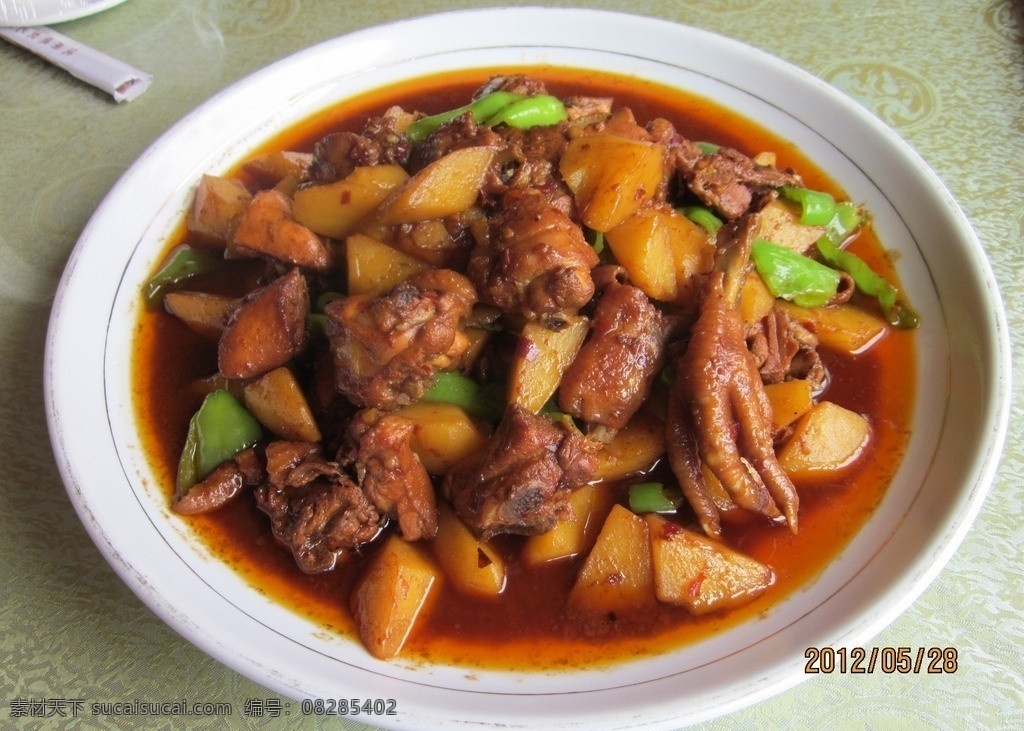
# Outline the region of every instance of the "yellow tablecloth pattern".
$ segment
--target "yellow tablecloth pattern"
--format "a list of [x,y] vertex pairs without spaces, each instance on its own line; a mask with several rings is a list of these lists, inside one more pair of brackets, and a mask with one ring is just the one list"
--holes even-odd
[[[284,700],[203,654],[162,623],[117,579],[81,527],[62,488],[49,445],[43,409],[42,362],[47,318],[62,267],[91,213],[125,168],[168,126],[223,87],[281,57],[319,41],[388,20],[463,7],[546,4],[424,0],[416,4],[341,0],[131,0],[101,14],[63,24],[57,30],[154,74],[153,86],[134,102],[120,104],[9,44],[0,43],[0,548],[0,728],[245,729],[314,728],[368,729],[354,720],[325,721],[312,716],[274,714]],[[1024,6],[1019,0],[652,0],[646,3],[605,0],[591,3],[557,2],[548,5],[598,7],[660,17],[718,32],[773,53],[825,79],[876,113],[911,144],[943,179],[970,219],[996,271],[1013,333],[1024,328]],[[909,729],[1024,728],[1024,555],[1021,347],[1013,349],[1015,384],[1009,440],[994,485],[976,524],[945,570],[914,606],[874,640],[873,647],[956,647],[959,663],[955,674],[822,674],[779,696],[701,727],[707,729],[755,728]],[[187,700],[231,704],[232,713],[200,718],[92,716],[90,706],[136,699],[153,702]]]

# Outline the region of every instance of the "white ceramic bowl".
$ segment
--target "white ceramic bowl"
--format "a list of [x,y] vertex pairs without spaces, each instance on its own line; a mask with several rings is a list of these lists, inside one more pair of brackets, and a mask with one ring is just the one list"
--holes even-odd
[[[73,252],[54,305],[45,364],[46,401],[55,454],[73,503],[99,548],[128,585],[162,618],[193,643],[244,675],[294,698],[396,698],[398,715],[372,718],[379,725],[408,729],[446,727],[548,729],[673,728],[723,714],[771,696],[802,680],[805,647],[863,645],[914,601],[955,551],[980,508],[999,456],[1008,417],[1009,346],[999,296],[982,249],[954,201],[931,171],[891,130],[827,84],[762,52],[702,31],[651,19],[588,10],[504,9],[429,16],[361,31],[302,51],[230,87],[170,128],[124,175],[98,209]],[[153,482],[137,437],[131,406],[129,356],[141,285],[187,207],[191,191],[202,172],[224,170],[269,136],[339,99],[401,79],[452,68],[540,63],[597,68],[635,75],[711,97],[794,142],[872,212],[881,240],[898,254],[901,277],[924,322],[918,334],[918,397],[909,450],[882,504],[850,544],[818,579],[772,609],[766,616],[677,652],[604,670],[529,675],[474,671],[376,661],[350,639],[326,636],[317,627],[264,598],[205,550],[169,512],[165,495]]]

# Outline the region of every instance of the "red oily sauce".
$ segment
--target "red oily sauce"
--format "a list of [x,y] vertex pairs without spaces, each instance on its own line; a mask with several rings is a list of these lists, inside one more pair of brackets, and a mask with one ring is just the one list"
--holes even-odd
[[[584,557],[553,562],[539,569],[527,567],[516,558],[520,538],[507,536],[498,541],[509,561],[508,584],[500,598],[473,598],[443,584],[428,612],[419,621],[402,654],[403,658],[495,669],[532,670],[600,664],[668,651],[756,617],[823,571],[868,518],[883,495],[900,460],[909,435],[914,388],[914,339],[911,331],[888,330],[864,352],[853,356],[820,349],[830,380],[823,397],[867,416],[872,426],[872,438],[860,459],[827,482],[797,484],[801,500],[799,535],[757,519],[725,528],[725,542],[775,570],[776,582],[764,595],[737,611],[694,617],[679,607],[663,605],[629,621],[585,622],[565,613],[566,597]],[[311,577],[299,571],[290,552],[274,541],[267,517],[245,496],[212,515],[171,518],[184,521],[199,540],[261,592],[331,632],[355,635],[349,606],[349,590],[377,544],[332,572]],[[136,414],[149,460],[170,501],[177,464],[189,420],[203,398],[195,383],[216,372],[216,347],[160,309],[143,313],[138,326],[133,371]],[[777,154],[778,167],[798,170],[807,186],[843,196],[825,172],[817,169],[793,144],[707,100],[634,79],[581,70],[530,68],[523,72],[545,80],[552,95],[613,96],[616,106],[629,106],[642,124],[655,117],[668,118],[685,137],[732,146],[750,155],[769,150]],[[406,109],[432,113],[462,105],[495,70],[474,70],[416,80],[373,92],[325,111],[270,140],[257,152],[277,150],[309,151],[317,140],[333,130],[359,131],[367,117],[397,103]],[[896,272],[869,226],[854,243],[854,251],[892,282]],[[612,500],[624,501],[624,485],[603,485]],[[185,239],[185,233],[168,242],[168,250]]]

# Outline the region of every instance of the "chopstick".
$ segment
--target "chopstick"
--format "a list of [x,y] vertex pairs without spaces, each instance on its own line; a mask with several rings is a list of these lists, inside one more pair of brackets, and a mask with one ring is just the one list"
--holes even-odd
[[12,43],[33,53],[83,81],[110,94],[116,102],[126,102],[135,99],[148,88],[152,80],[152,75],[46,27],[0,27],[0,36]]

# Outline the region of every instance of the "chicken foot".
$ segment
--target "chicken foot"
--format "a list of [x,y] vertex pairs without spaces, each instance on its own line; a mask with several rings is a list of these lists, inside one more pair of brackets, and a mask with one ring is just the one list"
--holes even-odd
[[[721,534],[721,512],[738,507],[787,523],[795,534],[797,530],[798,495],[791,481],[779,463],[774,452],[770,405],[759,373],[748,350],[738,306],[739,293],[750,267],[749,252],[757,225],[757,215],[752,213],[722,227],[715,267],[704,283],[700,312],[686,349],[676,359],[666,425],[670,466],[704,530],[711,535]],[[702,466],[706,466],[725,491],[710,489]]]

